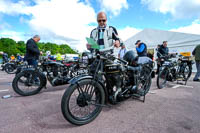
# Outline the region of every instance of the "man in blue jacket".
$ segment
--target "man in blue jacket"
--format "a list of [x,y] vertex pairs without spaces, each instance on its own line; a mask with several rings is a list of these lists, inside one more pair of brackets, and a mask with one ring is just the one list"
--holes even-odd
[[147,45],[144,43],[140,41],[142,40],[137,40],[136,44],[135,42],[136,48],[136,49],[138,56],[138,64],[143,64],[151,61],[153,60],[148,57],[147,56]]
[[34,65],[32,66],[37,67],[39,56],[41,53],[39,50],[39,49],[36,43],[40,41],[40,37],[39,35],[35,35],[35,36],[27,41],[26,46],[26,50],[25,59],[28,63],[28,65]]
[[142,57],[147,56],[147,47],[145,43],[141,42],[141,40],[137,40],[136,44],[135,42],[136,48],[136,50],[139,57]]

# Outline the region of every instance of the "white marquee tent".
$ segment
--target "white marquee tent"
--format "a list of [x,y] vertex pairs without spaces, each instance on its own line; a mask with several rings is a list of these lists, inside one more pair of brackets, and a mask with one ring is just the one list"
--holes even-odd
[[150,29],[144,29],[144,30],[138,33],[125,41],[125,46],[126,44],[127,49],[135,49],[135,43],[137,40],[141,40],[143,42],[147,44],[148,48],[156,48],[158,44],[162,44],[163,41],[168,41],[168,45],[170,52],[191,52],[194,48],[196,45],[200,44],[200,35],[189,34],[185,33],[176,32],[160,30]]
[[156,49],[158,44],[162,44],[163,41],[168,41],[168,46],[170,54],[171,53],[179,53],[180,55],[180,52],[188,52],[192,53],[192,52],[196,45],[200,44],[200,35],[191,34],[176,32],[160,30],[150,29],[144,29],[144,30],[138,33],[125,41],[124,43],[127,49],[132,50],[130,49],[135,50],[135,42],[138,40],[140,40],[146,44],[147,44],[148,49]]

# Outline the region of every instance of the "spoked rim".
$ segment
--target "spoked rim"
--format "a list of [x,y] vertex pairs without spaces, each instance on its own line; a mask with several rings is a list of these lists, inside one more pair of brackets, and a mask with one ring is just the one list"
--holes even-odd
[[23,75],[19,77],[17,84],[19,90],[23,93],[28,94],[26,93],[31,93],[38,90],[38,89],[41,85],[41,81],[39,79],[36,75],[32,73],[28,73],[26,74],[24,73]]
[[9,64],[6,68],[6,72],[10,74],[13,73],[15,73],[15,69],[12,67],[13,66]]
[[159,89],[161,89],[166,86],[167,80],[167,72],[164,68],[163,70],[159,71],[157,82],[157,85]]
[[190,77],[190,69],[188,65],[186,65],[183,71],[183,75],[184,79],[188,80],[187,79]]
[[10,65],[8,65],[8,69],[7,67],[8,72],[13,72],[14,70],[14,68]]
[[100,104],[101,100],[100,92],[96,88],[94,85],[88,83],[88,84],[83,85],[81,86],[77,86],[77,88],[72,92],[70,97],[69,99],[68,110],[72,117],[78,120],[86,120],[88,119],[98,112],[100,106],[97,106]]
[[138,93],[142,96],[146,95],[148,92],[150,88],[151,84],[151,76],[149,75],[150,73],[150,69],[149,71],[145,70],[144,69],[145,73],[144,71],[143,75],[141,75],[139,84],[138,85]]

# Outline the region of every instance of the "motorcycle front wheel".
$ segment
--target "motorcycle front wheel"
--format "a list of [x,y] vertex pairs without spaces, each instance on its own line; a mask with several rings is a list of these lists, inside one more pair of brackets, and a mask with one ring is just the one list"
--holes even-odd
[[157,77],[157,87],[160,89],[164,88],[166,86],[167,80],[167,76],[169,72],[168,71],[166,68],[162,68],[162,66],[159,71],[159,73]]
[[64,93],[63,98],[62,96],[61,107],[62,113],[65,119],[69,122],[76,125],[83,125],[88,123],[92,121],[98,116],[102,109],[102,105],[104,104],[105,100],[105,94],[104,90],[100,84],[93,80],[89,79],[85,79],[85,80],[78,81],[78,83],[74,84],[72,84],[68,87]]

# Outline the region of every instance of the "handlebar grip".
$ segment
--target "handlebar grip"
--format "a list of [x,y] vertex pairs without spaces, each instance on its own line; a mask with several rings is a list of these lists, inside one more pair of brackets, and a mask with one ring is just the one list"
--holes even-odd
[[120,61],[125,64],[128,64],[128,62],[122,59],[117,59]]

